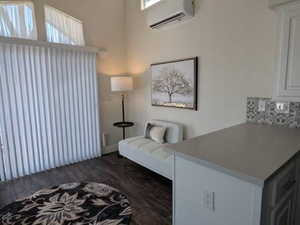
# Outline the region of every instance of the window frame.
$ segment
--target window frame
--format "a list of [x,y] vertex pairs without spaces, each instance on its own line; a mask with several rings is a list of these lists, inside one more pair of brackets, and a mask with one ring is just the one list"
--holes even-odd
[[25,1],[19,0],[14,0],[6,1],[8,0],[4,1],[0,0],[0,3],[6,4],[10,4],[14,5],[12,4],[18,5],[16,4],[31,3],[34,7],[34,2],[29,0],[23,0]]

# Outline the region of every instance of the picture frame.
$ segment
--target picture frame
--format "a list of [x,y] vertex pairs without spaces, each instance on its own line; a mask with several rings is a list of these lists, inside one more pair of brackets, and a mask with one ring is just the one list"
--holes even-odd
[[186,109],[198,111],[198,57],[193,57],[184,59],[170,61],[151,64],[151,72],[152,76],[151,89],[151,100],[152,106],[156,106],[165,107]]

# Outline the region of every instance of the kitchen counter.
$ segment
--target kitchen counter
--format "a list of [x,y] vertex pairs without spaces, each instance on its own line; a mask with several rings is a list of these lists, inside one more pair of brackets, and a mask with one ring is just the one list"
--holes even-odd
[[300,129],[295,129],[245,123],[191,139],[185,141],[177,144],[167,146],[175,151],[175,155],[177,155],[217,170],[231,175],[248,182],[258,185],[263,186],[265,181],[280,168],[297,154],[300,149]]

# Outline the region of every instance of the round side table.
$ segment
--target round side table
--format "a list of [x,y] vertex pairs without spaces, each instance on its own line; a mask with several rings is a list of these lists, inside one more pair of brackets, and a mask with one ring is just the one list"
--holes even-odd
[[[112,125],[119,128],[122,128],[123,132],[123,141],[126,137],[126,128],[133,127],[134,125],[134,123],[132,122],[127,122],[123,121],[125,122],[117,122]],[[118,156],[120,157],[120,155],[118,152]]]

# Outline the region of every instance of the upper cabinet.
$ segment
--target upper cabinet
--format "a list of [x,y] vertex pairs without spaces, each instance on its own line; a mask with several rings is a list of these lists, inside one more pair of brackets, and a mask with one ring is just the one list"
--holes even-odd
[[275,9],[278,14],[278,61],[276,65],[277,79],[275,96],[273,97],[280,99],[289,101],[290,100],[300,100],[300,1],[282,0],[274,0],[269,1],[277,4]]

